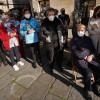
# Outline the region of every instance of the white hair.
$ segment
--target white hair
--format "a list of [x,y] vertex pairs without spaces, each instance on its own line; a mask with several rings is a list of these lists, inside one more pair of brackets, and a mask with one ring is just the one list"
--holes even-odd
[[3,21],[1,22],[5,22],[8,18],[9,19],[11,18],[7,15],[2,15],[1,20]]

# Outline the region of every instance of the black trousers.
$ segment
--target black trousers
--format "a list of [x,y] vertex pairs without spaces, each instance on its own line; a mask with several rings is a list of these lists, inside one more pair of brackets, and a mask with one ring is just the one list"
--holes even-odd
[[[79,67],[78,68],[82,75],[84,79],[84,86],[87,90],[91,91],[92,87],[91,86],[91,79],[92,75],[91,70],[92,70],[94,75],[95,83],[94,82],[95,85],[100,84],[100,64],[95,61],[92,61],[89,63],[85,61],[84,62],[83,64],[82,62],[82,68],[81,66]],[[83,65],[84,65],[84,66],[83,67]]]
[[20,61],[19,50],[18,46],[16,46],[12,48],[8,51],[9,53],[10,58],[12,65],[13,67],[15,64],[14,54],[15,54],[17,62],[19,62]]
[[3,51],[1,45],[0,48],[0,63],[3,63],[1,62],[5,63],[6,61],[6,57]]
[[49,61],[49,69],[52,70],[53,70],[55,63],[56,63],[58,68],[62,68],[62,62],[63,50],[59,50],[58,47],[54,47],[50,45],[44,47],[46,50],[47,57]]
[[30,47],[32,54],[33,62],[35,65],[37,61],[41,61],[40,49],[39,42],[38,43],[28,44],[28,46]]

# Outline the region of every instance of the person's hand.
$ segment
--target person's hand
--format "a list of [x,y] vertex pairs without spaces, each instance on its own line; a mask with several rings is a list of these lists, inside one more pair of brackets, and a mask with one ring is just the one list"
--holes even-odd
[[30,34],[36,32],[35,30],[29,30],[28,33]]
[[86,60],[87,62],[91,62],[93,58],[93,55],[91,55],[87,57]]
[[63,44],[67,43],[66,42],[66,40],[63,40]]
[[51,43],[51,41],[46,40],[47,43]]
[[13,32],[14,36],[16,36],[16,32]]

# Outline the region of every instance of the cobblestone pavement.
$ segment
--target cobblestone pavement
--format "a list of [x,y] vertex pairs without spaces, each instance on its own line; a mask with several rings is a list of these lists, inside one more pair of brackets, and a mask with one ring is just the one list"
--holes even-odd
[[[59,73],[59,72],[56,67],[55,67],[53,76],[46,73],[47,67],[47,61],[46,57],[42,58],[43,63],[45,63],[45,66],[44,64],[43,68],[39,66],[35,69],[31,66],[31,62],[32,62],[28,57],[27,60],[21,58],[21,59],[25,64],[26,65],[22,67],[21,66],[19,71],[15,72],[11,66],[9,65],[5,67],[6,66],[2,66],[0,69],[0,100],[85,100],[84,94],[83,91],[83,84],[82,82],[77,84],[77,85],[75,84],[74,79],[73,72],[70,66],[71,64],[69,60],[70,60],[70,50],[65,50],[64,55],[64,60],[63,65],[64,71],[63,73]],[[26,56],[30,56],[28,51],[27,53],[27,50],[30,48],[25,48]],[[69,30],[69,41],[72,37],[71,34],[71,30]],[[100,98],[94,95],[94,100],[100,100]],[[42,55],[45,55],[43,51],[44,50],[40,50],[42,51]],[[78,74],[78,78],[79,77],[82,75]],[[45,71],[43,70],[44,68],[45,70]]]

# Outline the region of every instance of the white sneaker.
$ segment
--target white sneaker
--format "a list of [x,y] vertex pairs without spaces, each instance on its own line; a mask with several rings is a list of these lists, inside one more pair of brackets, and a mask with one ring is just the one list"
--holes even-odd
[[17,65],[24,66],[24,63],[20,61],[16,63],[19,64]]
[[13,67],[15,71],[18,71],[19,69],[20,68],[16,65],[13,66]]

